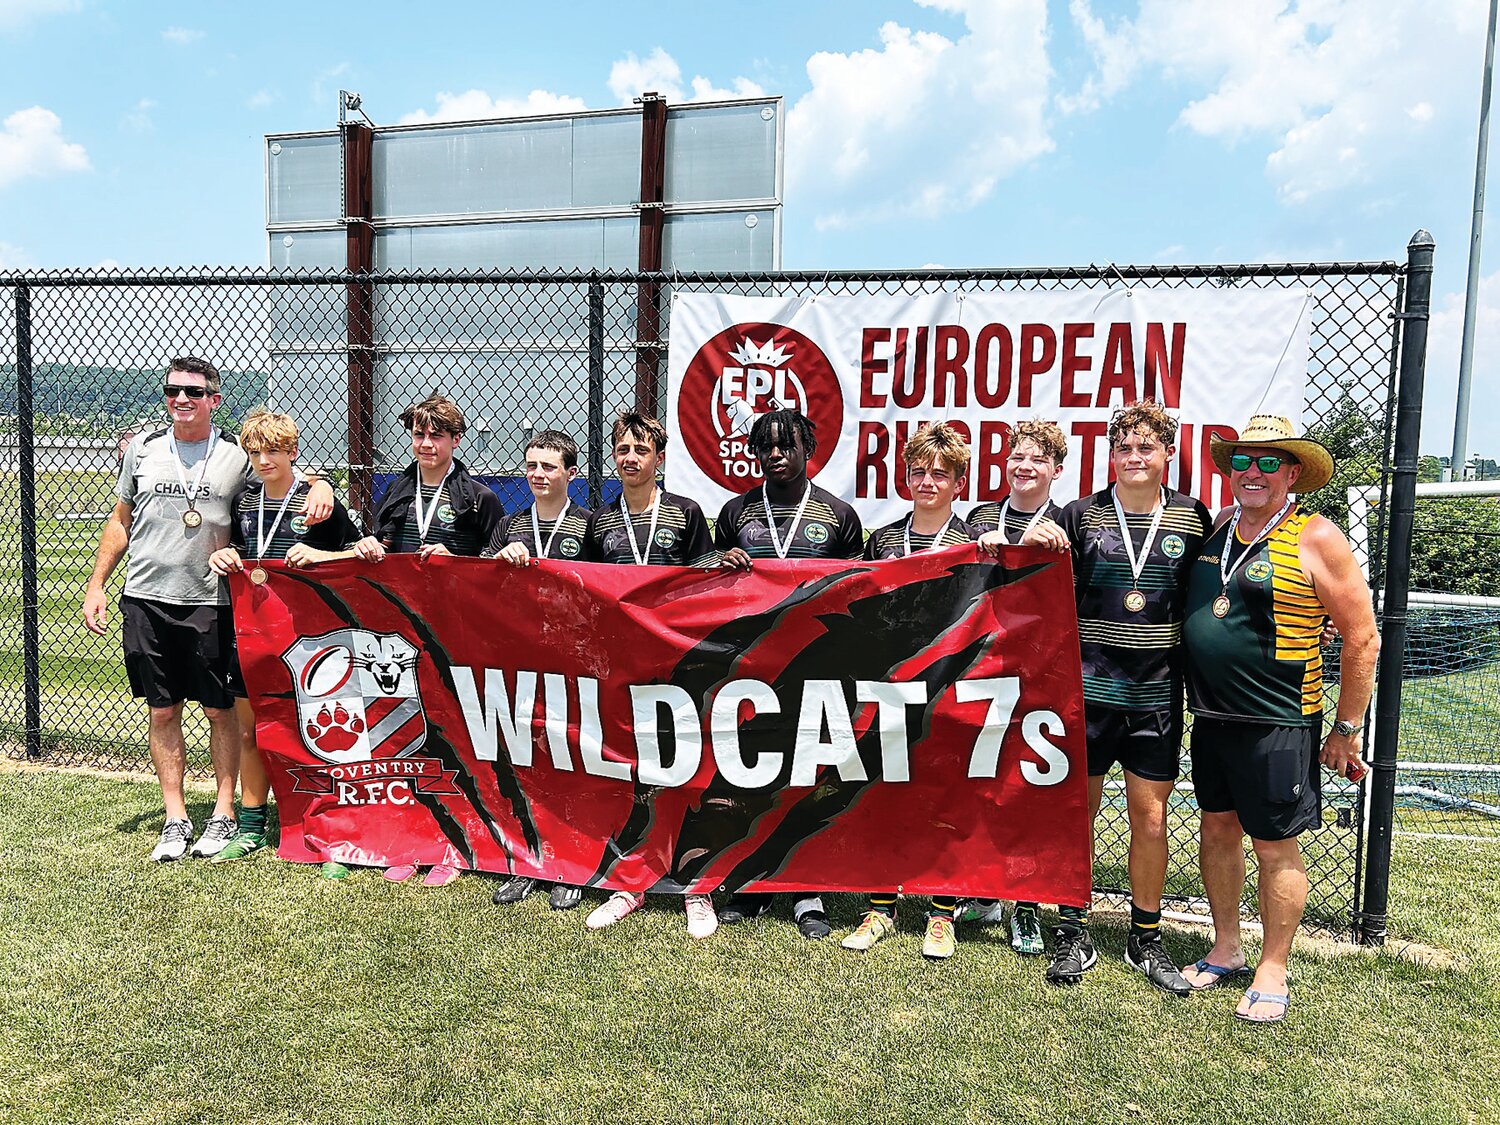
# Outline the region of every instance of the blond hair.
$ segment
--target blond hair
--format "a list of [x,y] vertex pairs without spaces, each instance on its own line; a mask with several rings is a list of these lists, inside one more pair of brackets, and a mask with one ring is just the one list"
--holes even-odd
[[903,456],[907,467],[934,467],[939,460],[959,478],[966,475],[971,456],[970,447],[955,427],[946,422],[923,424],[907,442],[903,450]]
[[299,431],[296,422],[289,414],[272,412],[264,408],[257,408],[246,417],[241,427],[239,441],[241,448],[249,452],[265,450],[275,452],[296,452],[298,445]]

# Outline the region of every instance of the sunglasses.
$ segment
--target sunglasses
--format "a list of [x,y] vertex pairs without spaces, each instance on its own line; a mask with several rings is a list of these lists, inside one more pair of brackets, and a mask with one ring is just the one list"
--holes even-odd
[[192,399],[202,399],[209,393],[204,386],[178,385],[168,383],[163,386],[165,396],[170,399],[182,394]]
[[1264,455],[1256,457],[1246,454],[1236,453],[1231,455],[1230,460],[1231,469],[1238,472],[1248,471],[1253,462],[1263,474],[1272,474],[1278,471],[1283,465],[1297,463],[1289,458],[1276,455]]

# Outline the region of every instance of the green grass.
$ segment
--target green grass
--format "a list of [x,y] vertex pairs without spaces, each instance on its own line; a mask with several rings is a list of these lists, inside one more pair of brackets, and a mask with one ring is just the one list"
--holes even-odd
[[[655,905],[604,934],[585,933],[582,912],[552,914],[541,895],[505,912],[488,904],[492,881],[469,875],[444,891],[389,884],[365,870],[338,884],[267,856],[219,869],[197,861],[157,866],[145,860],[161,819],[155,786],[28,769],[0,774],[0,1116],[9,1125],[73,1122],[405,1123],[429,1122],[990,1120],[1179,1122],[1500,1121],[1500,852],[1491,846],[1399,842],[1392,932],[1454,951],[1459,968],[1424,968],[1392,955],[1296,954],[1293,1013],[1281,1027],[1250,1027],[1231,1018],[1235,994],[1217,991],[1180,1000],[1155,992],[1121,963],[1122,929],[1100,922],[1101,963],[1077,990],[1049,989],[1039,963],[1014,957],[996,930],[966,936],[952,962],[928,965],[919,957],[918,904],[904,904],[903,933],[864,956],[801,939],[779,911],[770,922],[691,942],[678,909]],[[1168,948],[1188,960],[1207,949],[1201,936],[1169,930]],[[838,896],[835,922],[851,925],[857,901]]]

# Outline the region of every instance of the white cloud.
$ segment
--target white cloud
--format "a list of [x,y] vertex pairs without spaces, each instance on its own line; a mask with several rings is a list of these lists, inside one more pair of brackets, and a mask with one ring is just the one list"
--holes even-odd
[[276,99],[278,95],[266,89],[260,89],[246,100],[246,106],[252,110],[268,108]]
[[133,132],[142,133],[154,131],[155,127],[151,112],[158,104],[151,98],[141,98],[132,109],[123,116],[121,123],[123,128]]
[[[1483,43],[1484,0],[1455,0],[1441,5],[1409,0],[1141,0],[1134,18],[1121,18],[1110,27],[1094,15],[1091,0],[1071,0],[1071,17],[1093,58],[1095,69],[1078,90],[1057,99],[1063,111],[1091,110],[1149,72],[1174,86],[1200,92],[1179,111],[1180,126],[1232,143],[1248,136],[1268,136],[1273,146],[1265,167],[1283,200],[1295,204],[1351,184],[1371,181],[1441,117],[1443,107],[1465,101],[1480,69],[1476,43]],[[1413,90],[1423,91],[1424,100],[1413,104]]]
[[587,108],[582,99],[538,89],[532,91],[524,98],[493,97],[482,90],[472,89],[463,93],[439,92],[436,96],[437,107],[434,111],[418,110],[406,114],[397,120],[399,124],[418,124],[430,122],[471,120],[500,117],[514,117],[581,112]]
[[165,29],[162,33],[162,39],[177,46],[189,46],[203,38],[206,34],[202,30],[192,29],[176,26]]
[[42,176],[90,170],[91,165],[83,145],[66,141],[61,134],[61,120],[55,113],[40,106],[33,106],[13,113],[6,117],[0,130],[0,187],[28,176]]
[[20,270],[34,267],[34,261],[24,248],[5,241],[0,241],[0,270]]
[[787,132],[789,193],[814,205],[819,229],[851,227],[901,217],[930,217],[970,208],[990,196],[997,182],[1054,148],[1045,121],[1051,72],[1046,52],[1047,26],[1045,0],[926,0],[926,5],[963,17],[966,33],[956,39],[887,22],[879,28],[880,47],[850,53],[818,52],[806,64],[812,88],[789,111]]
[[333,92],[329,90],[328,83],[341,79],[352,70],[347,61],[335,65],[320,72],[314,77],[311,88],[311,98],[314,104],[321,106],[334,101]]
[[697,102],[763,96],[765,92],[760,85],[743,76],[734,78],[729,87],[718,87],[707,77],[695,75],[684,89],[681,68],[672,56],[658,46],[643,60],[632,52],[612,65],[608,80],[608,86],[613,96],[623,105],[632,104],[633,99],[646,92],[657,92],[670,103]]
[[18,28],[36,18],[43,16],[77,11],[81,6],[81,0],[0,0],[0,30],[10,30]]

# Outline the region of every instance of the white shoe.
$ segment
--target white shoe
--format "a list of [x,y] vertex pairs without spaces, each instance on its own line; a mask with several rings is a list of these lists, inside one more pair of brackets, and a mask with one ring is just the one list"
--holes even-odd
[[186,855],[193,838],[193,825],[189,819],[170,819],[165,822],[158,842],[151,854],[151,860],[158,862],[178,861]]
[[621,891],[616,893],[589,914],[585,923],[588,929],[601,929],[614,925],[639,908],[644,903],[645,893]]
[[718,927],[718,919],[711,898],[707,895],[687,895],[684,900],[688,932],[691,937],[702,940],[709,937],[715,933]]
[[194,857],[213,857],[223,850],[234,836],[237,830],[235,818],[222,814],[211,816],[206,824],[203,833],[192,846],[191,853]]

